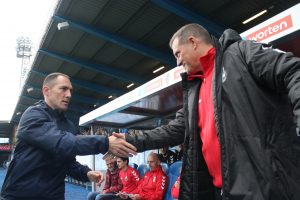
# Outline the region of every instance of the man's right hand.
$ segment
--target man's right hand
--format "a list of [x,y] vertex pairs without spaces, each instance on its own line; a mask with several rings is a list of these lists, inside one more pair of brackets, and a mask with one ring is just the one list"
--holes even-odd
[[129,143],[125,141],[125,135],[120,133],[113,133],[113,135],[109,137],[109,152],[119,157],[130,157],[137,154],[137,150],[134,146]]
[[176,181],[174,185],[175,188],[179,189],[180,188],[180,184],[179,181]]
[[115,195],[119,197],[122,199],[128,199],[129,198],[127,194],[122,192],[120,192]]

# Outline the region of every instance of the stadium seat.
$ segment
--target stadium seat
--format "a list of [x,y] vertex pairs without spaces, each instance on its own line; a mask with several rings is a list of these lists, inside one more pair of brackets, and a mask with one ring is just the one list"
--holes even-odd
[[180,174],[181,169],[182,165],[182,161],[176,161],[176,162],[172,164],[169,168],[168,173],[168,185],[167,190],[164,197],[164,200],[174,200],[171,196],[171,191],[172,187]]
[[141,177],[144,177],[145,173],[149,171],[150,169],[148,165],[146,164],[140,164],[137,168],[138,172],[140,173]]
[[160,163],[161,166],[163,171],[164,171],[166,175],[168,175],[168,171],[169,167],[167,163],[162,163],[164,162]]

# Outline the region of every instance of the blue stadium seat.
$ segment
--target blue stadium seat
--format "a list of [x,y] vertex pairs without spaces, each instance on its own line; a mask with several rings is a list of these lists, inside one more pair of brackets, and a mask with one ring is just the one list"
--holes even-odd
[[135,163],[129,163],[128,165],[134,168],[135,169],[137,169],[138,165]]
[[137,167],[137,171],[140,173],[141,177],[144,177],[145,173],[149,171],[150,169],[148,165],[146,164],[141,164]]
[[168,175],[169,165],[167,163],[161,162],[160,164],[162,168],[162,170],[166,173],[164,174]]
[[172,164],[169,168],[168,173],[168,185],[167,190],[164,197],[164,200],[174,200],[171,196],[171,191],[172,187],[180,174],[181,169],[182,165],[182,161],[176,161],[176,162]]

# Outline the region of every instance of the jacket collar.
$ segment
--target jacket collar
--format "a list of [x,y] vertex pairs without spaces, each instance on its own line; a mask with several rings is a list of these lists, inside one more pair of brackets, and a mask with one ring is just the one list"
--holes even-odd
[[202,79],[206,77],[213,69],[213,64],[215,57],[215,49],[213,46],[207,53],[207,54],[199,58],[199,61],[204,71],[198,74],[194,74],[188,75],[188,80],[190,81],[195,79],[196,78]]
[[232,44],[243,39],[241,37],[235,30],[230,29],[226,29],[219,39],[219,41],[222,47],[222,51],[223,51]]
[[162,169],[161,165],[158,165],[155,169],[151,170],[152,173],[162,170]]
[[35,104],[35,105],[39,105],[40,106],[46,110],[53,116],[54,116],[58,118],[65,118],[64,112],[54,109],[53,109],[50,107],[48,105],[44,100],[40,100],[40,101]]
[[213,46],[207,53],[207,54],[199,58],[199,62],[200,62],[203,69],[203,74],[205,78],[213,69],[214,68],[213,65],[215,57],[215,49]]

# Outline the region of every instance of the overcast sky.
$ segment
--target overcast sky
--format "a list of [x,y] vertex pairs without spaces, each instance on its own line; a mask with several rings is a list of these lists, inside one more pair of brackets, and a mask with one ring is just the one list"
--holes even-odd
[[33,55],[30,59],[31,63],[34,59],[35,53],[38,49],[39,42],[45,31],[51,16],[57,3],[57,0],[7,0],[1,2],[0,13],[0,87],[0,120],[10,120],[16,105],[19,96],[20,88],[21,59],[16,57],[16,39],[19,37],[27,37],[33,42]]

